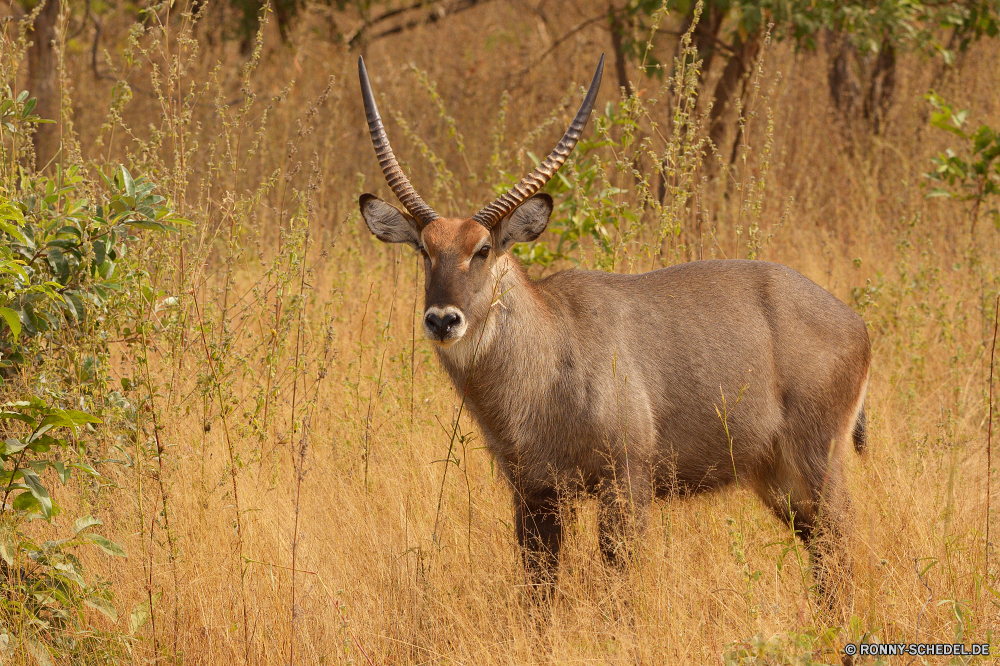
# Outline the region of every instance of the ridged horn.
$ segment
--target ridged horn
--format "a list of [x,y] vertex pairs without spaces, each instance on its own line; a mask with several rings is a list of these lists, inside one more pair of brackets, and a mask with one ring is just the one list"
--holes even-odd
[[491,230],[499,221],[540,190],[553,176],[558,169],[562,166],[577,143],[588,121],[600,87],[604,63],[604,55],[602,54],[590,87],[578,112],[561,140],[544,161],[534,170],[501,196],[473,216],[474,220]]
[[374,149],[382,171],[390,188],[400,202],[422,228],[440,216],[429,207],[417,193],[402,171],[393,153],[378,111],[362,56],[359,58],[359,76],[367,120]]

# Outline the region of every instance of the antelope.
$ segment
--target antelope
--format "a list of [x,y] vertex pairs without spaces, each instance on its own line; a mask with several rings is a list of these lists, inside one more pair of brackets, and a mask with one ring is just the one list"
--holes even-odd
[[424,332],[478,426],[513,494],[516,532],[529,584],[549,587],[555,578],[563,532],[561,505],[567,497],[584,494],[598,497],[599,547],[606,561],[620,565],[627,561],[632,534],[642,530],[644,512],[654,498],[690,495],[737,483],[750,487],[778,518],[789,523],[812,552],[818,587],[827,589],[830,565],[844,548],[851,521],[844,460],[852,439],[858,454],[865,448],[865,401],[870,365],[870,344],[864,320],[832,294],[789,267],[762,261],[705,259],[632,276],[572,268],[532,281],[509,251],[514,244],[536,240],[548,224],[554,200],[540,190],[566,160],[586,126],[600,86],[604,62],[603,54],[583,103],[558,145],[532,173],[470,218],[448,218],[438,215],[421,199],[398,165],[378,112],[363,60],[359,58],[359,77],[371,139],[383,174],[405,212],[366,192],[358,202],[369,231],[383,242],[408,244],[422,256],[425,274]]

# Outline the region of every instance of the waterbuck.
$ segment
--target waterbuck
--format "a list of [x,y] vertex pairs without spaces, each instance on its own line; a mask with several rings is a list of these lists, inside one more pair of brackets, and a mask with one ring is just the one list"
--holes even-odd
[[370,133],[382,172],[405,212],[367,193],[360,197],[360,210],[371,233],[384,242],[409,244],[423,256],[425,273],[424,331],[481,430],[514,495],[515,527],[531,583],[553,579],[562,536],[560,500],[568,494],[587,493],[599,497],[599,547],[608,561],[620,560],[629,541],[621,537],[642,526],[644,511],[654,497],[704,492],[736,482],[750,486],[778,517],[790,522],[818,559],[818,583],[823,587],[832,558],[839,559],[849,522],[849,502],[844,483],[844,460],[852,440],[859,453],[865,445],[864,403],[870,364],[870,342],[863,319],[825,290],[789,267],[761,261],[697,261],[637,275],[568,269],[537,281],[529,279],[509,251],[514,243],[536,240],[546,227],[554,205],[549,195],[537,193],[567,159],[588,121],[600,84],[604,61],[603,55],[582,105],[561,141],[541,165],[506,193],[469,218],[441,218],[420,198],[397,164],[378,112],[363,61],[359,58],[359,74]]

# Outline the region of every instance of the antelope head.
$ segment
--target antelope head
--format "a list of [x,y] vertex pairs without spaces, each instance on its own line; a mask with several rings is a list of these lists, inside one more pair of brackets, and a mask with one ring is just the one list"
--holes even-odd
[[553,206],[551,196],[539,192],[566,160],[578,141],[589,119],[600,85],[604,62],[602,55],[588,92],[577,114],[557,146],[539,166],[504,194],[470,218],[442,218],[423,201],[403,173],[394,155],[377,109],[363,60],[359,57],[359,75],[367,120],[375,152],[389,187],[403,206],[402,210],[370,194],[363,194],[359,201],[361,212],[370,231],[383,242],[409,244],[422,255],[425,271],[425,307],[423,326],[426,336],[441,347],[447,347],[462,339],[466,332],[481,325],[494,300],[498,276],[510,267],[513,259],[507,254],[513,244],[535,240],[546,229]]

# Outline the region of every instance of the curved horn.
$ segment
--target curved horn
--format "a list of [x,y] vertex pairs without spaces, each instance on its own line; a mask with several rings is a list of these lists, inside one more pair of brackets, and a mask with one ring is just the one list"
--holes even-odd
[[578,112],[561,140],[549,155],[538,167],[505,193],[473,216],[475,220],[490,230],[504,217],[541,189],[564,163],[577,143],[589,119],[600,86],[604,63],[604,55],[602,54],[590,87]]
[[419,196],[402,171],[393,153],[378,111],[363,60],[359,57],[359,75],[367,120],[374,149],[382,171],[391,190],[406,209],[415,219],[421,228],[439,217]]

